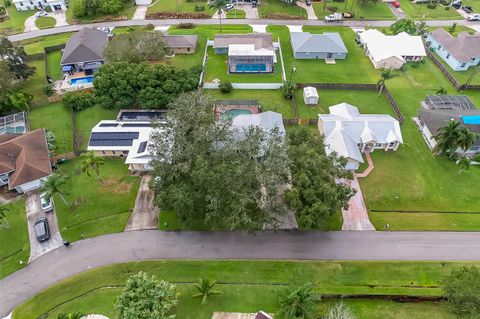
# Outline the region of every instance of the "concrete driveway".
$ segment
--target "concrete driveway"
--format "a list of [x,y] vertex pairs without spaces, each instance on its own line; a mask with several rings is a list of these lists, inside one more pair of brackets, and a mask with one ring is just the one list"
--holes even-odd
[[26,19],[24,25],[24,32],[29,32],[39,30],[39,29],[35,24],[35,20],[37,19],[34,14]]
[[132,214],[126,226],[125,231],[139,230],[152,229],[157,229],[158,225],[159,213],[159,209],[155,206],[154,201],[155,195],[153,191],[149,187],[150,182],[152,178],[149,174],[142,177],[137,195],[134,209]]
[[56,27],[60,27],[69,25],[68,21],[67,23],[66,11],[55,11],[47,14],[47,16],[55,18],[56,22],[55,28]]
[[148,9],[148,5],[137,5],[136,8],[135,12],[132,18],[132,20],[144,20]]
[[[55,210],[47,214],[42,210],[38,191],[33,191],[25,194],[26,208],[27,219],[30,247],[30,254],[29,263],[46,253],[55,249],[63,245],[63,241],[59,230]],[[51,238],[45,242],[41,243],[37,240],[34,228],[35,221],[46,216],[48,221],[51,234]]]
[[244,11],[246,14],[246,19],[259,19],[258,8],[256,7],[254,8],[251,4],[245,3],[237,3],[236,5],[235,3],[235,8]]
[[308,20],[318,20],[318,19],[314,11],[313,5],[307,6],[305,2],[301,1],[297,1],[296,4],[298,6],[305,9],[307,13],[307,16]]
[[351,183],[351,187],[356,190],[356,194],[348,201],[349,206],[348,210],[342,210],[343,221],[342,230],[371,230],[369,231],[376,230],[370,221],[364,200],[362,192],[356,175]]

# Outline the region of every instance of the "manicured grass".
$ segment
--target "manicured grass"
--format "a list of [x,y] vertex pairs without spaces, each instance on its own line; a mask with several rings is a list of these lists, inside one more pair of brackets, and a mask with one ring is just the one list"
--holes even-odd
[[[386,3],[380,2],[374,3],[370,2],[363,4],[360,3],[356,0],[348,0],[344,2],[338,2],[328,1],[326,5],[328,7],[336,7],[338,12],[348,12],[356,14],[354,20],[360,20],[364,19],[373,20],[394,20],[395,16],[392,12],[388,7]],[[319,2],[317,3],[313,3],[314,10],[316,15],[319,19],[323,19],[324,17],[333,13],[327,9],[324,10],[324,2]],[[345,19],[348,20],[353,20],[351,19]]]
[[232,9],[234,10],[229,10],[227,13],[227,19],[243,19],[247,16],[246,15],[245,11],[238,9]]
[[69,6],[67,10],[67,21],[69,24],[80,23],[88,23],[105,21],[118,20],[127,20],[132,19],[134,13],[136,8],[134,0],[128,3],[126,8],[117,14],[112,15],[108,16],[98,16],[100,15],[78,19],[74,17],[74,9],[76,6],[80,6],[83,0],[69,0]]
[[15,203],[7,205],[10,209],[6,214],[7,223],[2,224],[0,228],[0,278],[2,278],[26,265],[28,261],[30,248],[28,234],[25,207],[25,202],[23,197],[21,197]]
[[22,41],[16,43],[19,45],[23,45],[25,52],[29,55],[40,53],[44,53],[44,48],[46,47],[53,46],[66,43],[73,33],[62,33],[48,36],[40,37],[29,39]]
[[197,1],[189,2],[185,0],[157,0],[152,3],[153,5],[149,7],[147,13],[164,12],[178,12],[195,13],[195,6],[197,5],[201,6],[205,6],[205,11],[201,11],[201,13],[209,13],[213,16],[214,10],[208,7],[208,1]]
[[223,81],[227,80],[233,83],[282,83],[282,71],[280,58],[277,52],[277,63],[275,63],[273,74],[256,73],[228,74],[228,54],[215,54],[213,47],[209,47],[207,52],[208,56],[207,60],[206,73],[204,81],[207,82],[211,82],[216,79]]
[[293,76],[293,82],[302,83],[376,83],[379,77],[378,73],[364,53],[354,40],[355,36],[354,32],[350,28],[342,27],[320,27],[304,26],[303,31],[312,33],[339,32],[343,40],[348,51],[347,59],[343,60],[336,60],[336,64],[326,64],[324,60],[316,60],[294,59],[290,39],[290,32],[286,26],[270,26],[266,29],[273,34],[275,40],[280,37],[286,72],[288,80],[293,64],[297,68]]
[[57,148],[55,153],[60,154],[71,152],[73,148],[72,120],[70,111],[61,103],[54,103],[35,108],[30,112],[29,117],[30,125],[31,129],[45,128],[53,132],[55,136]]
[[[10,19],[2,22],[0,22],[0,35],[6,36],[18,33],[21,33],[24,29],[25,20],[29,17],[33,15],[36,11],[20,11],[16,10],[15,6],[13,4],[7,9]],[[2,4],[3,6],[3,1]]]
[[427,7],[427,3],[420,4],[416,4],[408,0],[399,0],[401,5],[401,9],[406,13],[407,18],[417,19],[441,19],[445,20],[454,19],[464,19],[455,9],[451,8],[447,10],[443,6],[439,5],[434,9],[430,9]]
[[43,16],[45,17],[40,17],[35,20],[35,24],[39,29],[43,29],[55,27],[56,23],[56,22],[55,18],[47,16]]
[[35,68],[35,73],[22,83],[22,89],[27,92],[33,95],[32,105],[35,106],[43,105],[48,103],[48,101],[44,91],[45,86],[47,85],[46,78],[45,64],[43,59],[39,60],[35,60],[27,62],[27,64]]
[[103,182],[99,182],[95,175],[90,177],[80,171],[82,159],[78,158],[67,162],[59,167],[59,173],[69,177],[65,186],[67,205],[63,202],[59,196],[55,196],[56,212],[62,237],[70,241],[74,241],[99,235],[123,231],[133,208],[139,183],[139,177],[129,176],[128,165],[124,164],[124,159],[109,159],[102,165],[100,174]]
[[462,3],[462,5],[466,6],[470,6],[472,7],[474,12],[476,13],[480,12],[480,1],[476,0],[463,0]]
[[[187,283],[194,282],[203,277],[219,281],[218,288],[224,293],[210,298],[205,306],[199,306],[199,300],[191,298],[193,290],[192,284],[177,284],[181,294],[177,318],[211,318],[213,311],[229,311],[254,312],[261,308],[267,311],[275,311],[277,307],[277,292],[291,282],[312,282],[315,286],[314,291],[319,294],[357,294],[422,295],[437,296],[441,294],[439,284],[452,270],[465,265],[480,265],[479,263],[435,262],[371,262],[305,261],[163,261],[147,261],[114,265],[91,270],[68,279],[44,291],[15,309],[13,318],[36,318],[69,300],[75,299],[54,310],[67,312],[80,310],[87,313],[102,313],[114,318],[113,302],[121,289],[104,289],[122,286],[130,275],[142,270],[173,283]],[[365,301],[353,299],[352,306],[361,318],[407,318],[427,318],[449,318],[443,306],[436,307],[431,303],[408,304],[410,308],[405,309],[403,304],[374,300]],[[417,309],[419,312],[407,313]],[[425,314],[431,314],[439,316],[429,316]]]
[[98,105],[97,105],[89,109],[86,109],[78,113],[76,119],[77,131],[79,135],[80,141],[80,150],[86,150],[92,128],[96,125],[102,120],[112,120],[116,119],[119,110],[108,110]]
[[[468,81],[470,77],[475,71],[474,67],[470,67],[468,70],[464,71],[455,71],[438,55],[435,51],[434,53],[438,59],[442,64],[449,72],[458,82],[460,84],[464,84]],[[470,84],[476,85],[480,85],[480,72],[477,72],[477,74],[474,78]]]
[[47,72],[54,81],[59,80],[61,80],[63,77],[60,64],[62,54],[60,50],[56,51],[54,51],[47,54],[48,65],[48,69]]
[[285,100],[282,94],[279,90],[244,90],[234,89],[233,91],[227,94],[222,93],[218,90],[205,90],[206,94],[211,94],[214,98],[219,99],[251,99],[258,100],[261,106],[263,111],[274,111],[282,114],[284,118],[293,118],[294,116],[291,101]]
[[306,10],[294,4],[290,5],[285,3],[280,0],[262,0],[258,7],[258,13],[261,18],[266,18],[303,19],[307,19],[307,14]]

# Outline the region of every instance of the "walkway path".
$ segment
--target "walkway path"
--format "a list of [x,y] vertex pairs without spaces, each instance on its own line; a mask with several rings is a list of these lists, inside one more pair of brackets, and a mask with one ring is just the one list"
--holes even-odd
[[151,175],[146,175],[142,177],[137,195],[134,209],[132,214],[126,226],[125,231],[139,230],[152,229],[158,229],[159,210],[154,203],[155,194],[149,187],[152,177]]
[[36,26],[35,22],[37,18],[34,13],[33,15],[27,18],[24,23],[24,32],[26,33],[34,31],[41,30]]
[[362,173],[355,174],[356,176],[356,177],[360,178],[367,177],[374,168],[374,165],[371,156],[369,152],[366,152],[364,153],[367,160],[368,166]]
[[313,5],[308,6],[305,2],[301,1],[296,1],[296,5],[300,7],[305,9],[307,13],[307,16],[308,20],[318,20],[318,18],[315,13],[313,6]]
[[138,5],[137,4],[136,9],[132,18],[132,20],[144,20],[149,6],[147,5]]
[[61,247],[40,257],[26,267],[0,280],[0,318],[6,315],[17,305],[59,281],[92,268],[117,263],[153,259],[267,259],[318,260],[326,259],[337,260],[480,260],[480,233],[466,232],[330,232],[266,231],[255,234],[243,232],[165,232],[153,230],[145,230],[112,234],[79,241],[72,244],[69,248]]
[[356,175],[354,178],[350,186],[356,190],[356,194],[350,199],[348,203],[349,207],[347,210],[342,210],[343,222],[342,226],[342,230],[351,230],[362,231],[366,230],[371,231],[376,230],[372,224],[369,219],[368,212],[366,207],[361,189]]
[[52,17],[56,20],[56,22],[55,27],[61,27],[69,25],[68,21],[67,23],[66,11],[55,11],[47,14],[47,16]]

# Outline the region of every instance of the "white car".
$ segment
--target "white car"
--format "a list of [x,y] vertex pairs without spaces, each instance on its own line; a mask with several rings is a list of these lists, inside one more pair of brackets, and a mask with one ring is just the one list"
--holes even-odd
[[467,16],[467,20],[470,21],[480,21],[480,14],[471,14]]
[[42,210],[46,213],[52,212],[54,207],[53,198],[47,198],[45,193],[43,193],[40,195],[40,199]]
[[47,12],[43,11],[38,11],[40,12],[35,13],[35,17],[38,18],[43,16],[47,16]]
[[229,4],[225,5],[225,10],[228,11],[233,9],[234,7],[234,5],[232,4]]

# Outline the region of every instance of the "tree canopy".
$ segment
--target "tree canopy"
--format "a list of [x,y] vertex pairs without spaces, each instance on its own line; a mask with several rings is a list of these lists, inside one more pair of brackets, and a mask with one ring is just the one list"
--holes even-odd
[[459,318],[468,319],[478,318],[478,314],[480,313],[480,267],[463,267],[463,268],[453,271],[449,277],[445,280],[443,290],[451,309]]
[[354,191],[348,186],[337,181],[345,179],[352,179],[352,173],[345,169],[346,161],[344,158],[337,158],[334,154],[326,155],[325,151],[323,138],[314,133],[308,128],[301,127],[290,132],[288,140],[289,144],[288,151],[291,160],[292,188],[286,193],[286,197],[289,204],[295,211],[297,216],[297,221],[300,227],[305,228],[315,228],[322,224],[326,218],[338,212],[344,207],[346,207],[349,199],[354,195]]
[[304,319],[315,318],[315,311],[318,298],[313,295],[313,286],[310,282],[300,286],[292,285],[282,291],[279,302],[279,310],[276,317],[283,319]]
[[155,31],[139,31],[137,32],[128,33],[115,36],[108,44],[104,53],[105,57],[108,62],[119,62],[124,61],[134,63],[143,62],[149,60],[156,60],[163,59],[168,49],[164,42],[164,38],[161,32]]
[[100,15],[109,15],[118,13],[126,7],[129,2],[128,0],[83,0],[85,1],[73,2],[73,13],[76,18],[90,17]]
[[180,95],[169,107],[166,129],[153,135],[153,150],[156,158],[154,174],[157,182],[155,186],[158,206],[167,211],[175,211],[184,223],[188,225],[204,224],[213,229],[242,229],[255,230],[260,229],[267,223],[274,224],[282,212],[277,196],[278,189],[287,181],[289,162],[282,137],[278,130],[266,131],[254,127],[241,131],[234,131],[229,121],[216,119],[213,110],[214,99],[197,92]]
[[27,56],[23,48],[23,47],[14,46],[8,39],[4,37],[0,37],[0,61],[6,64],[10,74],[17,79],[26,79],[34,73],[35,69],[31,67],[26,64],[26,58]]
[[146,63],[113,62],[103,65],[96,74],[94,82],[95,93],[98,103],[107,108],[129,108],[137,106],[147,109],[165,108],[179,94],[193,90],[197,87],[201,70],[201,67],[195,67],[187,70],[183,69],[178,69],[170,66],[156,65],[153,66]]
[[409,19],[401,19],[396,22],[390,26],[390,28],[394,34],[398,34],[402,32],[405,32],[412,35],[417,33],[417,27],[414,21]]

